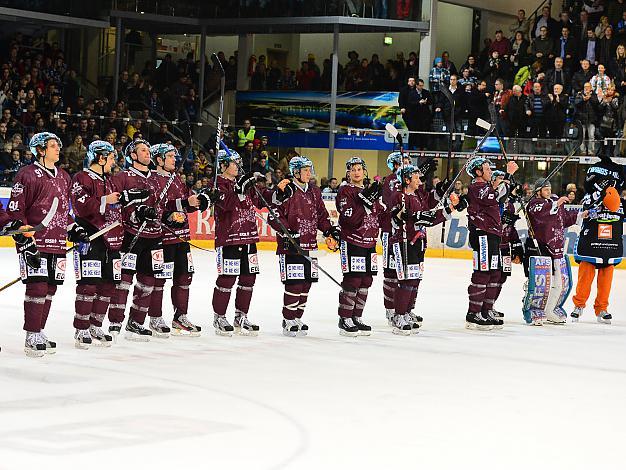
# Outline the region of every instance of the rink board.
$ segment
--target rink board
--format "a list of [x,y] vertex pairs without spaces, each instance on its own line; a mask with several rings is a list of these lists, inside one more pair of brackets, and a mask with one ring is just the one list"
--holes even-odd
[[[453,213],[452,218],[445,223],[444,236],[445,243],[442,243],[442,224],[428,229],[428,248],[426,256],[431,257],[437,257],[471,259],[472,255],[469,245],[469,232],[467,226],[467,212]],[[213,248],[215,221],[210,211],[188,214],[192,238],[198,246]],[[257,210],[257,224],[260,242],[259,249],[276,250],[275,232],[267,223],[268,213],[267,209]],[[573,255],[574,246],[580,229],[577,225],[568,228],[565,237],[565,250],[567,254]],[[324,201],[333,223],[337,223],[338,217],[334,201],[328,199]],[[526,220],[522,217],[516,224],[520,237],[523,241],[527,234]],[[5,208],[7,204],[10,188],[0,188],[0,201]],[[14,246],[13,241],[10,237],[0,237],[0,247],[7,247]],[[568,210],[579,210],[581,206],[570,206]],[[624,228],[624,244],[626,252],[626,227]],[[626,269],[626,263],[622,263],[616,267]],[[318,241],[323,246],[323,238],[320,234]],[[380,245],[377,250],[382,253]],[[574,257],[570,256],[572,263]]]

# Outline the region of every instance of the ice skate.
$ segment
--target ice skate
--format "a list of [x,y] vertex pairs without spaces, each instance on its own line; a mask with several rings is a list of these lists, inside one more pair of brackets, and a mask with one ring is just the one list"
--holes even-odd
[[114,342],[117,342],[117,339],[121,332],[122,326],[122,325],[123,324],[114,322],[109,324],[108,330],[113,339]]
[[259,326],[252,323],[248,319],[246,314],[240,314],[235,316],[234,329],[236,334],[244,336],[257,336],[259,331]]
[[127,340],[132,341],[138,341],[145,342],[149,341],[151,336],[152,336],[152,332],[144,327],[133,320],[128,320],[125,328],[126,332],[125,336]]
[[26,335],[24,351],[28,357],[40,357],[44,356],[46,348],[45,341],[40,332],[26,332]]
[[177,336],[185,336],[196,337],[200,336],[201,332],[201,327],[195,325],[188,320],[187,316],[183,314],[178,317],[179,318],[172,321],[172,335]]
[[361,336],[367,336],[371,335],[372,330],[371,326],[367,325],[362,322],[362,317],[355,316],[352,318],[354,323],[357,327],[359,331],[358,334]]
[[502,318],[497,317],[494,312],[493,310],[488,310],[487,314],[483,314],[483,317],[485,317],[490,320],[492,325],[494,329],[503,329],[503,322]]
[[105,334],[101,328],[94,325],[91,325],[89,329],[90,334],[92,339],[92,343],[96,346],[109,347],[113,344],[113,338],[111,335]]
[[306,336],[308,333],[309,328],[308,325],[304,324],[301,319],[302,318],[296,318],[295,320],[298,326],[298,336]]
[[422,323],[418,321],[418,316],[411,312],[410,312],[405,315],[405,321],[410,325],[412,334],[416,334],[419,333],[419,329]]
[[570,315],[572,323],[573,322],[578,322],[580,317],[582,316],[584,309],[583,307],[575,307],[575,308],[571,313]]
[[561,325],[566,323],[565,319],[558,315],[555,308],[555,311],[547,312],[546,317],[546,323],[552,324],[555,325]]
[[491,309],[490,311],[490,315],[496,318],[504,319],[504,313],[494,309]]
[[352,318],[348,318],[340,317],[338,325],[339,327],[339,334],[343,336],[352,337],[356,337],[359,333],[359,328],[355,324]]
[[598,323],[607,324],[611,324],[612,319],[612,315],[610,314],[606,311],[601,311],[597,316],[597,321]]
[[81,349],[88,350],[92,342],[92,340],[89,329],[77,329],[75,332],[75,346],[77,349]]
[[395,314],[393,317],[393,322],[392,333],[399,335],[404,335],[406,336],[411,334],[412,329],[410,324],[406,320],[405,315]]
[[299,328],[298,324],[296,320],[293,320],[283,319],[282,325],[283,327],[283,334],[286,336],[292,337],[296,337],[298,334]]
[[482,331],[486,331],[491,330],[494,326],[491,319],[487,318],[481,313],[467,313],[466,318],[466,329],[474,329]]
[[162,317],[150,317],[150,321],[149,326],[153,336],[159,338],[169,338],[170,334],[170,329],[165,322]]
[[215,329],[215,334],[222,336],[226,336],[231,337],[234,330],[233,326],[229,323],[225,316],[216,314],[214,316],[214,321],[213,325]]
[[41,337],[42,336],[46,345],[46,354],[55,354],[57,345],[56,342],[49,340],[44,331],[42,329],[41,333]]

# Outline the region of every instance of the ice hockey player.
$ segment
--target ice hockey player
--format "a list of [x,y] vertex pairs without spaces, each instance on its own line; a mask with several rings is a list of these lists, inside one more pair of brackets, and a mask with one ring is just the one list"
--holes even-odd
[[[75,346],[80,349],[88,349],[94,340],[100,345],[107,347],[112,344],[112,336],[103,332],[101,328],[115,289],[115,284],[121,282],[121,261],[119,253],[124,233],[123,227],[119,225],[91,242],[87,251],[74,250],[74,269],[77,282],[73,325],[75,329]],[[115,149],[110,143],[99,140],[90,143],[84,162],[84,169],[73,176],[70,194],[72,207],[77,223],[90,235],[116,222],[121,222],[121,204],[127,203],[128,193],[122,197],[114,188],[110,175],[115,163]],[[148,198],[148,192],[143,190],[144,199]]]
[[35,226],[41,222],[52,207],[54,199],[58,199],[58,206],[54,215],[46,228],[35,233],[33,237],[28,237],[21,234],[14,236],[17,248],[21,279],[26,286],[24,305],[26,339],[25,344],[25,353],[33,358],[56,352],[56,343],[48,339],[44,332],[53,297],[59,285],[64,282],[66,263],[66,238],[75,243],[88,242],[88,235],[80,226],[74,223],[69,214],[69,200],[70,178],[66,171],[54,167],[58,161],[62,143],[56,135],[48,132],[34,134],[29,143],[30,150],[36,160],[34,164],[23,167],[15,177],[7,212],[12,221],[5,225],[5,230],[15,230],[25,226]]
[[416,319],[409,312],[416,299],[420,282],[423,276],[424,266],[424,256],[427,248],[426,227],[434,226],[445,221],[451,213],[455,204],[459,210],[463,209],[458,198],[454,194],[452,203],[445,203],[443,209],[431,210],[431,206],[428,201],[429,197],[421,181],[423,174],[419,168],[406,163],[397,170],[397,178],[401,186],[401,191],[397,191],[392,195],[390,211],[392,215],[391,219],[393,230],[390,242],[393,255],[398,284],[394,294],[394,314],[392,318],[392,330],[394,334],[407,335],[418,333],[420,326]]
[[[494,308],[495,303],[499,297],[505,282],[511,276],[512,268],[512,264],[521,264],[524,259],[524,253],[523,246],[515,226],[516,221],[521,217],[515,213],[516,211],[513,201],[518,197],[517,192],[521,190],[521,187],[517,187],[512,180],[512,188],[511,193],[507,199],[500,203],[500,210],[502,225],[502,235],[500,245],[501,267],[501,275],[497,285],[497,290],[491,306],[491,312],[484,310],[489,306],[488,302],[483,304],[483,311],[491,316],[502,319],[504,318],[504,314]],[[494,170],[492,173],[492,184],[496,190],[502,183],[506,174],[503,170]]]
[[542,326],[544,321],[553,324],[565,324],[567,315],[562,307],[571,291],[571,269],[568,256],[564,253],[565,229],[581,220],[586,214],[565,210],[564,206],[568,201],[567,197],[558,197],[552,194],[551,185],[548,180],[541,179],[535,184],[534,195],[527,204],[528,223],[531,227],[536,243],[526,243],[526,250],[529,266],[529,276],[524,304],[524,319],[536,326]]
[[[127,190],[131,200],[139,199],[143,202],[127,205],[122,211],[123,224],[125,232],[121,250],[122,270],[122,280],[116,287],[112,303],[109,309],[110,332],[117,334],[120,330],[129,291],[136,273],[137,277],[128,321],[125,328],[127,339],[133,341],[148,341],[153,333],[161,337],[169,337],[170,330],[161,316],[150,317],[150,329],[144,328],[143,324],[152,305],[155,289],[163,290],[164,280],[155,278],[157,274],[163,272],[163,257],[161,220],[165,211],[166,196],[163,191],[167,188],[162,184],[163,179],[151,171],[150,143],[141,139],[137,139],[128,144],[125,150],[126,169],[113,177],[113,184],[122,195]],[[131,193],[133,189],[147,190],[150,194],[147,200],[143,200],[143,194]]]
[[[339,228],[331,224],[328,212],[323,202],[320,189],[309,184],[313,171],[313,163],[306,156],[294,156],[289,163],[289,168],[294,181],[285,188],[287,194],[281,204],[272,208],[273,213],[288,231],[290,236],[282,233],[282,227],[270,216],[270,223],[277,232],[277,253],[279,257],[280,275],[285,288],[282,313],[283,317],[283,334],[290,337],[305,336],[308,332],[308,326],[301,321],[305,308],[311,284],[318,281],[318,271],[315,257],[312,264],[308,258],[310,250],[317,250],[317,230],[323,231],[328,248],[336,251],[340,239]],[[299,246],[306,257],[299,252],[294,242]]]
[[[194,266],[189,242],[190,238],[189,224],[185,213],[197,211],[200,204],[200,198],[192,193],[178,174],[173,180],[167,195],[167,210],[163,217],[163,238],[164,268],[162,273],[157,274],[157,278],[163,280],[172,279],[171,298],[174,310],[174,317],[172,323],[172,334],[179,336],[200,336],[201,327],[191,323],[187,317],[189,300],[189,291],[194,271]],[[165,187],[173,173],[177,171],[177,163],[179,156],[177,149],[171,144],[161,143],[150,147],[151,157],[156,169],[157,177],[161,178],[160,186]],[[154,306],[157,312],[161,310],[163,290],[156,291],[157,285],[153,294]]]
[[344,336],[371,335],[371,327],[362,322],[362,315],[368,295],[368,291],[378,270],[376,247],[376,240],[379,230],[378,217],[383,208],[379,201],[383,187],[375,180],[368,188],[364,188],[364,180],[367,175],[367,168],[364,160],[359,157],[352,157],[346,163],[346,170],[349,183],[340,186],[336,199],[336,205],[339,213],[341,270],[343,274],[342,289],[339,294],[339,333]]
[[502,328],[503,320],[494,316],[492,311],[494,302],[497,296],[502,272],[501,267],[500,246],[502,234],[502,224],[500,214],[500,204],[509,197],[511,177],[518,170],[518,165],[511,161],[506,164],[506,172],[501,182],[496,187],[492,181],[491,161],[482,157],[475,157],[466,164],[466,172],[473,179],[468,191],[468,218],[469,242],[473,252],[473,273],[468,287],[469,303],[466,319],[466,329],[489,330],[495,328]]
[[[218,159],[220,173],[217,178],[217,187],[220,197],[215,203],[215,238],[217,269],[217,278],[212,301],[214,312],[214,326],[216,334],[224,336],[232,336],[233,332],[246,336],[258,336],[259,327],[249,321],[248,314],[259,265],[256,244],[259,240],[256,219],[255,207],[262,208],[263,206],[253,188],[258,178],[251,173],[243,173],[241,156],[233,150],[219,150]],[[235,299],[235,314],[234,327],[227,321],[226,314],[232,289],[237,281],[237,289]]]
[[575,259],[579,264],[576,293],[573,297],[575,308],[571,314],[572,321],[576,323],[582,314],[591,291],[591,286],[597,270],[597,293],[594,306],[597,322],[610,324],[613,316],[608,312],[609,298],[611,289],[614,267],[622,261],[623,253],[623,229],[624,207],[619,195],[625,184],[623,169],[611,160],[612,148],[608,146],[600,151],[600,161],[592,165],[587,172],[585,183],[585,195],[582,201],[584,210],[588,210],[588,217],[584,219],[578,239],[575,246]]

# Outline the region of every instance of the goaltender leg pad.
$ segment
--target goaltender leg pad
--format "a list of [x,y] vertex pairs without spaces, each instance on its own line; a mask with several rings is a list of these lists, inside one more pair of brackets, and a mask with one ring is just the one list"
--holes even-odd
[[570,262],[568,255],[562,258],[554,261],[554,270],[556,275],[559,275],[561,280],[560,291],[556,292],[557,297],[555,306],[553,310],[556,315],[563,321],[567,318],[567,314],[562,307],[572,291],[572,275]]
[[523,315],[525,322],[531,324],[533,317],[543,318],[549,294],[552,281],[552,258],[545,256],[531,256],[529,259],[529,277],[523,307]]

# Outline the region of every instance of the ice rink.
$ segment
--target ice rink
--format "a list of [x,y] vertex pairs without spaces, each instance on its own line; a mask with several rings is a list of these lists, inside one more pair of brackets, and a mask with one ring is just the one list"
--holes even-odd
[[[258,278],[249,317],[261,326],[260,337],[217,337],[213,332],[210,298],[216,274],[213,254],[193,250],[197,273],[191,291],[190,318],[205,330],[200,338],[153,339],[150,343],[132,343],[122,339],[110,349],[75,350],[72,325],[75,282],[71,274],[54,299],[47,334],[58,343],[58,354],[36,360],[23,354],[22,309],[23,286],[16,285],[0,294],[0,470],[43,468],[47,470],[136,468],[157,469],[471,469],[624,469],[626,431],[626,270],[616,270],[610,309],[614,317],[613,325],[598,325],[589,305],[580,323],[561,326],[528,327],[521,321],[520,304],[523,275],[517,266],[496,307],[507,313],[505,328],[497,332],[471,332],[464,329],[471,260],[428,259],[416,310],[425,320],[419,336],[395,337],[387,326],[382,301],[382,276],[375,280],[365,311],[365,320],[375,328],[372,337],[344,338],[337,334],[337,287],[323,277],[312,289],[304,319],[311,327],[308,338],[285,338],[280,327],[282,294],[276,257],[271,252],[261,252],[261,274]],[[13,249],[0,249],[3,284],[18,274]],[[320,258],[321,265],[339,277],[339,257],[329,254]],[[171,321],[170,290],[166,288],[166,320]]]

